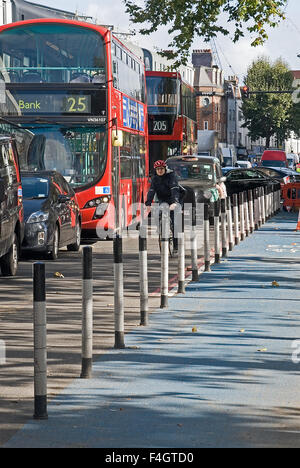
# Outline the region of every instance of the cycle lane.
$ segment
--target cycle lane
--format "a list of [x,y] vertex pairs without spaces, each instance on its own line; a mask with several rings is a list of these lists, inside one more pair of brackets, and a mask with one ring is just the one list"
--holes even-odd
[[93,379],[88,381],[77,379],[48,406],[49,421],[30,421],[7,443],[5,447],[99,447],[110,448],[133,447],[170,447],[174,448],[225,447],[299,446],[299,399],[297,390],[300,366],[293,362],[292,356],[297,357],[297,348],[292,348],[299,335],[300,314],[299,303],[300,257],[294,219],[286,214],[280,214],[235,249],[227,260],[213,267],[213,272],[201,275],[199,283],[188,284],[186,294],[170,298],[168,310],[152,312],[149,327],[137,329],[126,336],[126,349],[112,351],[102,356],[94,365]]

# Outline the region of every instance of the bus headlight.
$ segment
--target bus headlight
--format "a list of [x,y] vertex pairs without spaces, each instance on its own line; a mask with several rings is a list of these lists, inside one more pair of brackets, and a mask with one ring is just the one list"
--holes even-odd
[[93,219],[98,219],[103,217],[108,208],[111,199],[111,195],[104,195],[100,197],[98,197],[88,202],[85,204],[84,209],[92,208],[96,208],[94,214]]
[[102,204],[108,204],[110,201],[111,197],[108,195],[104,195],[104,196],[96,198],[87,202],[83,208],[84,209],[93,208],[97,207],[96,208]]

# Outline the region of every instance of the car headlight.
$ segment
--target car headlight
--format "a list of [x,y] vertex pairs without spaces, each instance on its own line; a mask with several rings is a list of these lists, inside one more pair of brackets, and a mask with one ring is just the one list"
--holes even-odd
[[41,212],[43,211],[37,211],[39,212],[32,213],[26,222],[31,224],[34,223],[39,223],[47,221],[49,217],[49,213]]
[[205,199],[210,200],[212,196],[212,192],[209,190],[205,190],[207,191],[204,191],[203,195]]

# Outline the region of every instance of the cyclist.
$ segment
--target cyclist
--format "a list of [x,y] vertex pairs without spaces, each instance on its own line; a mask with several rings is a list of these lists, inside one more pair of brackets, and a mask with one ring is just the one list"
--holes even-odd
[[155,174],[152,178],[151,185],[145,204],[146,206],[150,207],[156,194],[159,204],[165,203],[169,204],[171,211],[175,209],[177,204],[182,204],[183,198],[185,192],[183,188],[179,184],[176,176],[174,172],[169,170],[165,161],[159,160],[154,163]]
[[[174,172],[169,170],[165,161],[161,160],[157,160],[154,165],[155,173],[152,178],[151,185],[145,204],[148,207],[150,207],[156,194],[159,204],[167,203],[170,207],[172,223],[174,226],[174,211],[178,205],[183,205],[183,200],[185,193],[185,189],[179,185],[177,178]],[[177,240],[175,237],[174,242],[174,247],[177,251]]]

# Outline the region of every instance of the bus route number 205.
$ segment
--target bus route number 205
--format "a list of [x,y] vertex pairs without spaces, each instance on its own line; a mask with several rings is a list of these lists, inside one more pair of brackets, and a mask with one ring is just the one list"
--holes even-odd
[[168,129],[167,121],[162,120],[160,121],[154,121],[153,124],[153,131],[156,132],[166,132]]

